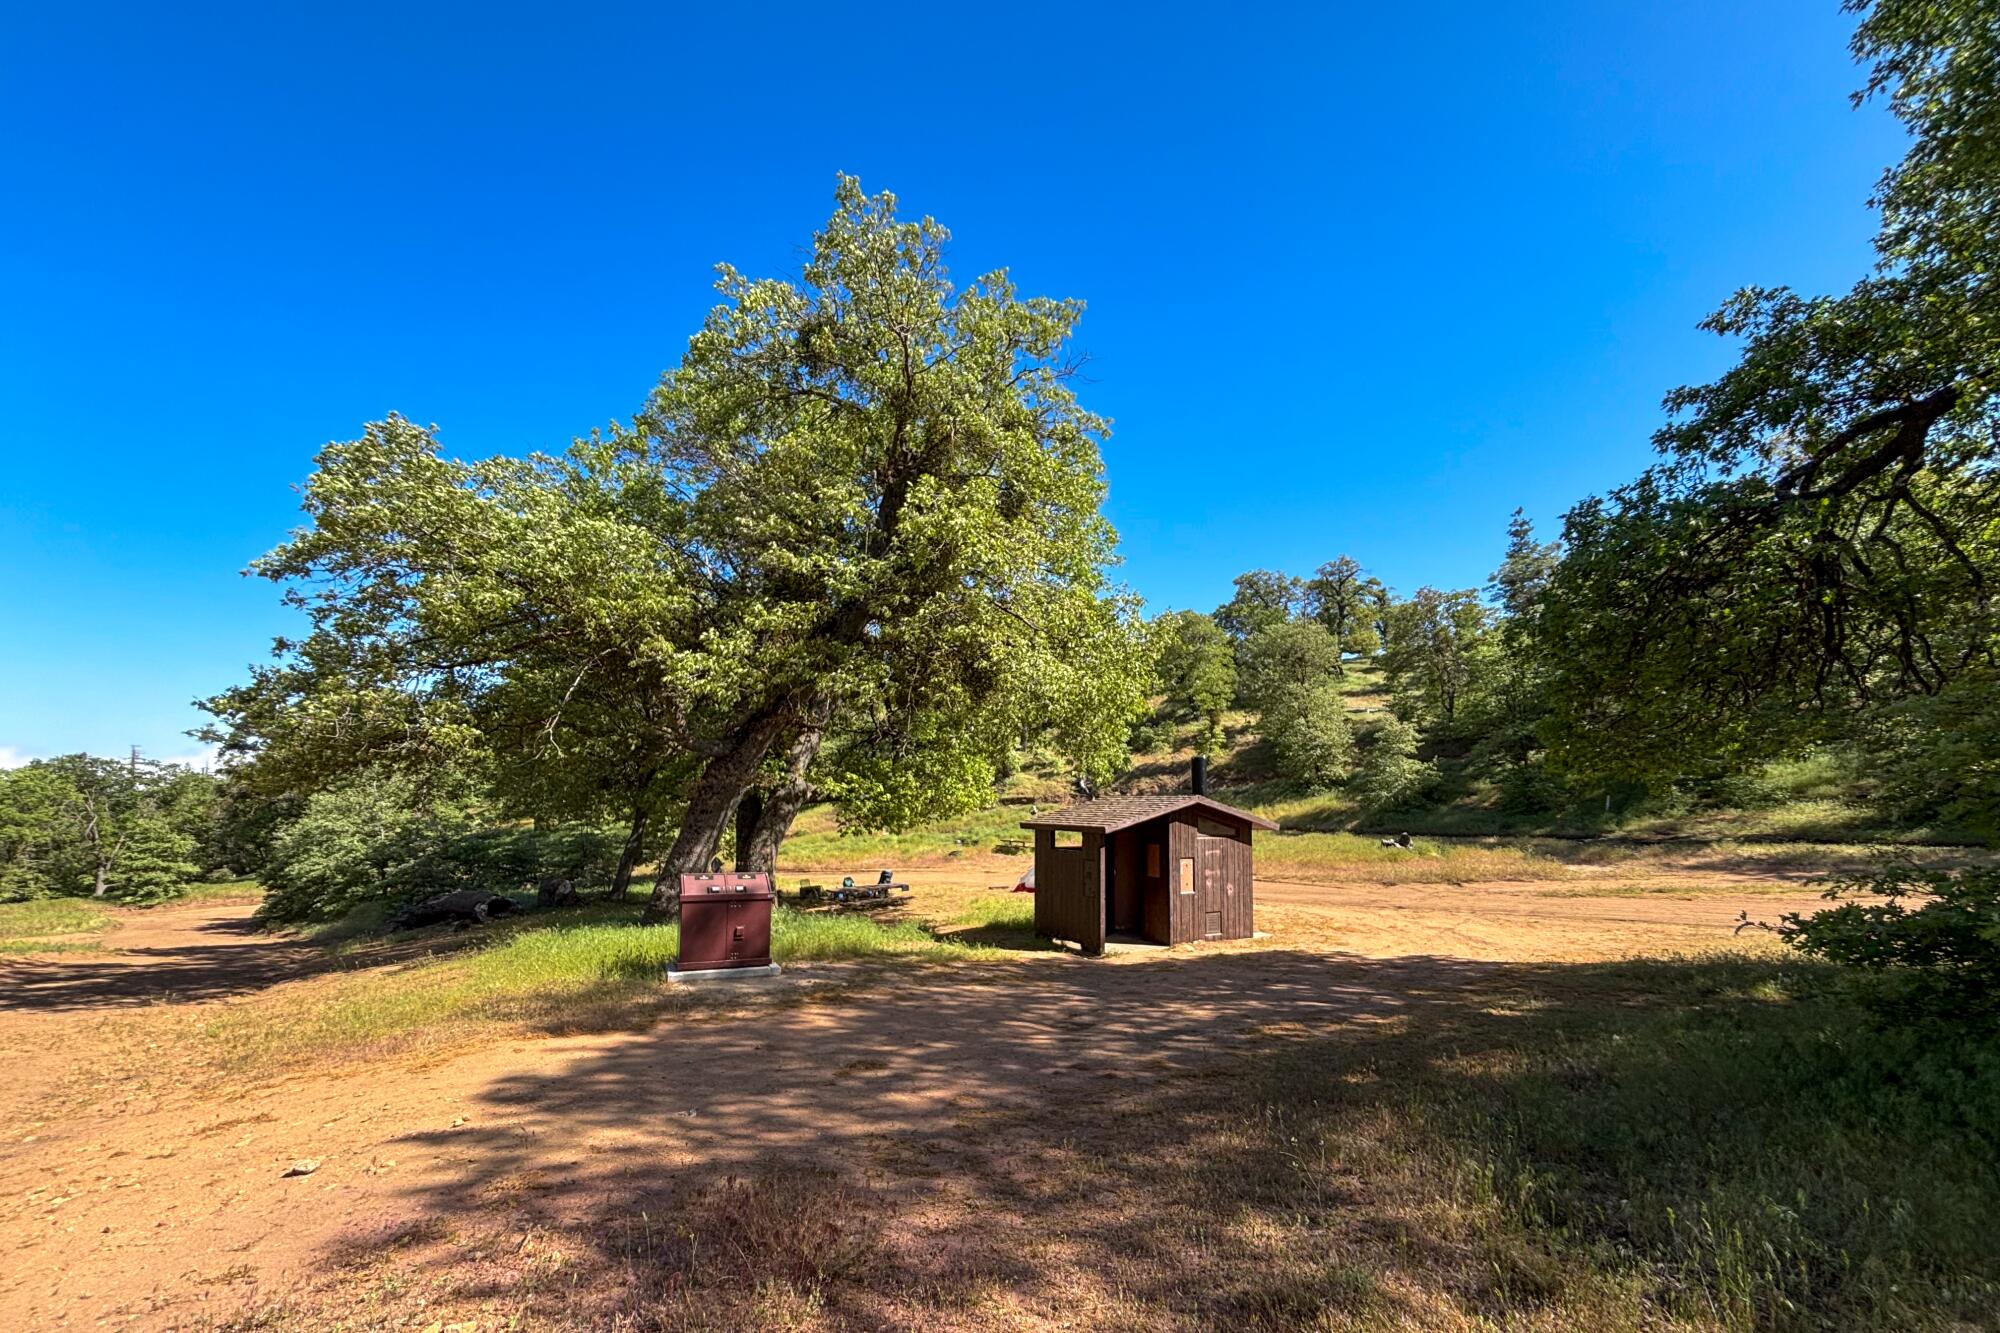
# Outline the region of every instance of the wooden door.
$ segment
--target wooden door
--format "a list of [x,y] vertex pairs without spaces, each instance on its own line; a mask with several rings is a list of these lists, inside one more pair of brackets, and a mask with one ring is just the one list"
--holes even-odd
[[1197,870],[1200,888],[1199,900],[1202,913],[1202,933],[1204,938],[1219,938],[1223,937],[1226,900],[1230,890],[1230,854],[1233,844],[1229,839],[1199,835],[1197,839]]

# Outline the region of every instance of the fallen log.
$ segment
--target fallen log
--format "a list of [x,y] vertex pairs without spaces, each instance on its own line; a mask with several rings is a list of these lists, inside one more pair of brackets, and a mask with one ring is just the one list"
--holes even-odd
[[491,917],[512,914],[520,909],[510,897],[481,890],[467,889],[446,893],[406,905],[389,922],[390,931],[398,931],[451,922],[467,925],[485,924]]

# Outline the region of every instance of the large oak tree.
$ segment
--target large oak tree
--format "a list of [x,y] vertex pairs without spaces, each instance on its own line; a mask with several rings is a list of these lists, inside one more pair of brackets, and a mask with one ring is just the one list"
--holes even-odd
[[551,457],[466,463],[444,458],[432,434],[396,417],[322,453],[305,493],[309,525],[260,564],[311,615],[314,631],[240,689],[215,700],[220,735],[294,787],[367,762],[474,765],[520,813],[628,821],[625,878],[653,830],[674,823],[661,883],[712,858],[736,815],[743,858],[768,865],[802,803],[822,794],[853,823],[892,827],[960,810],[989,797],[996,761],[1027,730],[1049,736],[1089,786],[1121,763],[1128,723],[1143,705],[1144,655],[1134,606],[1106,583],[1115,537],[1100,514],[1102,420],[1079,405],[1071,389],[1078,302],[1019,296],[1003,271],[956,287],[945,270],[946,231],[841,178],[835,210],[798,279],[751,279],[722,266],[719,303],[635,419]]

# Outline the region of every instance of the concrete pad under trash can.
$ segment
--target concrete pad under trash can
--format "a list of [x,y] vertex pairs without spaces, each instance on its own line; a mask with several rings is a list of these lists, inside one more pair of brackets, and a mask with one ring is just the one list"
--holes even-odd
[[767,965],[744,968],[722,968],[683,970],[671,963],[666,970],[667,981],[682,984],[742,982],[771,979],[780,976],[782,971],[781,966],[774,962]]

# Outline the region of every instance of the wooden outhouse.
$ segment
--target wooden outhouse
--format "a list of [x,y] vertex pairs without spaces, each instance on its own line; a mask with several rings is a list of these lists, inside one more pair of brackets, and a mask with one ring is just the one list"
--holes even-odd
[[1201,795],[1108,797],[1067,807],[1023,822],[1035,835],[1035,930],[1040,935],[1074,942],[1089,954],[1102,953],[1107,940],[1130,939],[1172,945],[1207,939],[1242,939],[1254,934],[1252,832],[1277,829],[1276,823]]

